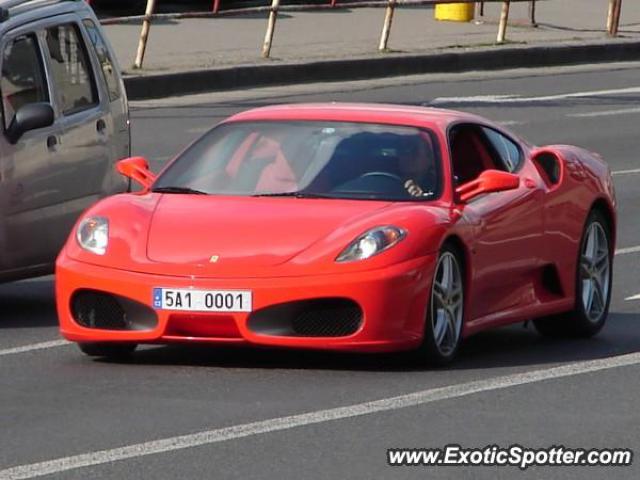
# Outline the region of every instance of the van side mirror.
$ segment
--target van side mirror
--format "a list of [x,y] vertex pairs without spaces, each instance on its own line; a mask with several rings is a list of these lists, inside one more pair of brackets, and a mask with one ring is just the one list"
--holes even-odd
[[507,172],[490,169],[483,172],[474,180],[468,182],[456,188],[456,192],[461,202],[465,203],[483,194],[512,190],[518,188],[520,183],[520,176]]
[[6,132],[8,140],[12,144],[16,144],[21,137],[28,131],[51,126],[54,122],[54,112],[52,106],[48,103],[42,102],[25,104],[16,111],[13,119]]
[[119,173],[128,178],[135,181],[145,189],[149,188],[155,180],[156,176],[150,171],[148,161],[143,157],[131,157],[119,161],[116,165],[116,169]]

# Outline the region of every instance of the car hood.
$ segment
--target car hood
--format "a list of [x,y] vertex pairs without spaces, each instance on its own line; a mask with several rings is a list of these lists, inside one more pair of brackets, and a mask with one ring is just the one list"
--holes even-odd
[[[152,215],[148,230],[146,252],[149,261],[166,265],[184,266],[193,272],[194,266],[199,274],[222,275],[256,273],[286,263],[315,244],[321,242],[354,224],[358,224],[360,219],[388,206],[389,202],[318,199],[247,197],[230,197],[164,194],[160,199]],[[343,249],[346,245],[337,246]]]

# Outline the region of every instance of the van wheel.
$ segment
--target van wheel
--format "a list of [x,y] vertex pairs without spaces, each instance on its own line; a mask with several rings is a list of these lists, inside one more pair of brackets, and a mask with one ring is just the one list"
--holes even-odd
[[611,296],[612,274],[612,253],[610,240],[611,236],[609,224],[603,214],[598,211],[593,211],[589,216],[583,233],[576,270],[576,302],[573,310],[568,313],[535,320],[534,324],[539,333],[546,336],[581,337],[589,337],[594,335],[602,329],[607,319]]

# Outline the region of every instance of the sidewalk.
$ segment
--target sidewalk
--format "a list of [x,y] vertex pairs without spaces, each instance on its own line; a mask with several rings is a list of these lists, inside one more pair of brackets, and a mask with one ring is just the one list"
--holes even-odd
[[[460,53],[468,50],[489,49],[498,56],[502,48],[517,47],[584,44],[608,42],[604,32],[608,2],[604,0],[550,0],[538,2],[537,14],[538,28],[527,26],[527,3],[512,3],[507,39],[513,43],[494,47],[500,4],[486,4],[483,24],[434,21],[432,7],[397,7],[389,42],[390,53],[379,53],[377,49],[384,16],[384,8],[342,9],[279,13],[270,59],[261,59],[260,53],[266,27],[267,13],[228,17],[155,21],[152,25],[143,71],[132,70],[141,24],[121,24],[104,26],[123,68],[130,77],[251,65],[255,67],[291,63],[368,58],[376,59],[450,52]],[[614,44],[640,40],[640,9],[629,3],[623,5],[620,39],[610,40]]]

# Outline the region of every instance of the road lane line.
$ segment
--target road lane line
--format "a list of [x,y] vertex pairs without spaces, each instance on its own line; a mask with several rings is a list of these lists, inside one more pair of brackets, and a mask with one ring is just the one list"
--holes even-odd
[[53,340],[55,341],[50,341],[32,344],[0,350],[0,356],[3,356],[15,354],[24,353],[32,351],[41,350],[59,347],[63,346],[70,345],[70,342],[63,340]]
[[618,175],[635,174],[639,174],[640,172],[640,168],[636,169],[632,169],[615,171],[612,172],[612,175],[616,176]]
[[497,123],[503,126],[512,126],[523,125],[527,123],[523,121],[513,120],[507,120],[503,121],[498,121]]
[[614,110],[598,111],[583,113],[579,113],[567,114],[566,117],[577,118],[592,118],[606,116],[614,116],[619,115],[640,113],[640,106],[635,108],[620,109]]
[[333,421],[353,418],[376,413],[385,412],[428,404],[439,401],[469,396],[475,394],[600,371],[640,364],[640,352],[620,356],[574,363],[545,369],[420,391],[414,393],[341,407],[220,428],[115,448],[66,457],[37,463],[22,465],[0,470],[0,480],[20,480],[55,474],[81,468],[106,464],[118,461],[214,444],[231,440]]
[[618,249],[615,251],[615,255],[622,255],[635,253],[639,253],[640,251],[640,246],[636,246],[634,247],[630,247]]
[[630,87],[626,88],[602,90],[578,92],[532,97],[525,97],[518,95],[489,95],[462,97],[439,97],[425,103],[427,105],[453,104],[494,104],[517,103],[524,103],[543,102],[573,98],[583,98],[597,96],[607,96],[619,94],[623,94],[640,93],[640,87]]
[[640,300],[640,294],[635,294],[637,295],[628,296],[630,297],[625,298],[625,301],[629,301]]

